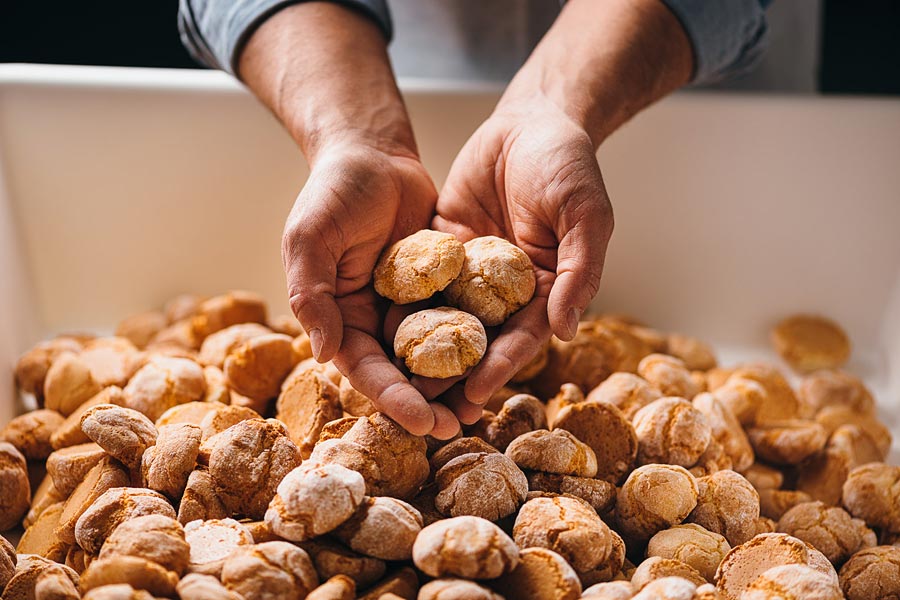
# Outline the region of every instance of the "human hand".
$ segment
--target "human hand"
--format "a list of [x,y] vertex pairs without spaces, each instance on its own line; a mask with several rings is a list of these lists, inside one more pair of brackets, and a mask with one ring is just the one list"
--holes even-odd
[[[656,0],[617,0],[599,5],[588,0],[572,0],[509,88],[497,110],[468,143],[453,167],[432,225],[466,238],[491,233],[509,238],[524,248],[536,266],[539,283],[534,300],[511,318],[467,382],[454,385],[441,398],[466,423],[480,414],[471,399],[482,403],[528,359],[552,331],[564,338],[573,336],[578,316],[596,291],[613,219],[593,151],[601,140],[642,107],[688,80],[691,70],[691,48],[676,18]],[[371,22],[354,12],[330,3],[303,3],[282,9],[256,29],[240,57],[239,74],[254,93],[274,112],[304,151],[313,172],[286,225],[285,263],[294,307],[303,326],[312,331],[319,360],[331,357],[353,385],[409,430],[447,438],[458,431],[458,423],[446,405],[425,403],[452,382],[408,380],[389,362],[378,341],[378,303],[368,282],[381,246],[424,225],[422,214],[433,200],[433,189],[418,161],[412,131],[389,64],[383,36]]]
[[283,8],[262,24],[252,36],[240,58],[240,75],[251,90],[275,113],[302,149],[311,166],[310,176],[293,206],[284,231],[282,251],[292,309],[308,333],[315,356],[320,361],[332,360],[355,388],[372,399],[375,405],[413,433],[447,438],[459,431],[459,423],[443,404],[430,403],[389,360],[381,344],[384,302],[377,297],[370,283],[374,266],[384,246],[429,225],[436,197],[435,187],[420,163],[409,120],[390,67],[383,35],[370,20],[354,11],[329,3],[303,3]]
[[287,220],[282,245],[282,253],[292,309],[308,333],[315,357],[320,361],[331,360],[358,390],[370,397],[376,406],[413,433],[449,437],[457,432],[459,426],[452,412],[440,403],[429,403],[388,358],[381,344],[381,327],[386,303],[375,295],[371,282],[374,266],[384,247],[428,225],[433,212],[436,190],[424,168],[415,155],[393,155],[362,146],[341,146],[321,153]]
[[492,116],[475,133],[457,157],[438,200],[433,227],[466,238],[492,234],[513,241],[529,255],[536,269],[537,287],[533,300],[508,320],[464,385],[467,400],[482,405],[536,353],[552,333],[565,340],[573,338],[579,317],[598,290],[606,249],[613,227],[612,211],[595,154],[599,144],[640,109],[689,81],[693,67],[691,44],[677,18],[658,0],[613,0],[601,3],[584,0],[568,0],[557,20],[510,84]]
[[499,334],[465,382],[465,398],[481,405],[536,354],[552,333],[565,340],[573,338],[580,315],[597,292],[607,245],[613,229],[612,211],[590,137],[583,129],[548,99],[533,96],[524,101],[502,101],[493,115],[477,130],[458,155],[438,199],[433,228],[455,234],[464,241],[478,236],[493,235],[511,240],[529,255],[536,270],[535,297],[503,325]]

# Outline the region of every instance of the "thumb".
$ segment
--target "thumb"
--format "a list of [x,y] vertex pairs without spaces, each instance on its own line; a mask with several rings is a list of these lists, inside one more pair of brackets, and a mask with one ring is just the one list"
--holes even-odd
[[341,346],[343,331],[342,317],[334,296],[336,284],[337,261],[325,242],[313,233],[316,229],[306,224],[291,225],[290,221],[284,233],[282,252],[291,309],[309,336],[312,350],[317,361],[324,362],[332,359]]
[[572,197],[564,208],[561,217],[561,230],[557,232],[560,242],[557,253],[557,276],[548,298],[548,319],[554,334],[562,340],[569,340],[574,337],[580,317],[598,291],[604,264],[606,251],[614,224],[612,210],[601,182],[601,196],[580,201]]

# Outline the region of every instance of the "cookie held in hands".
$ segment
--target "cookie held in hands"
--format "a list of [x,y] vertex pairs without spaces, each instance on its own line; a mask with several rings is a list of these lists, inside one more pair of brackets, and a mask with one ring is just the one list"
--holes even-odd
[[405,359],[407,367],[415,374],[435,378],[447,378],[461,375],[480,361],[486,351],[487,339],[484,328],[479,320],[472,315],[457,309],[446,307],[418,311],[405,318],[399,326],[394,341],[394,350],[397,357]]
[[473,239],[465,243],[465,259],[458,277],[443,292],[450,304],[476,316],[487,326],[500,325],[511,315],[529,302],[534,294],[536,282],[532,264],[526,253],[512,243],[494,236],[486,236]]
[[406,304],[426,299],[449,285],[459,274],[466,256],[464,246],[453,235],[430,230],[421,230],[391,245],[380,257],[374,272],[374,287],[378,294],[391,300],[397,304]]

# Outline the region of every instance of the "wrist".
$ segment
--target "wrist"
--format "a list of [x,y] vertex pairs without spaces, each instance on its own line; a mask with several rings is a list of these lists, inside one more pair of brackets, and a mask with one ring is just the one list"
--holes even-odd
[[557,20],[511,83],[499,106],[515,106],[537,96],[551,103],[587,132],[596,146],[628,119],[654,101],[688,82],[693,66],[691,45],[679,21],[660,0],[615,0],[599,3],[589,0],[569,0]]
[[368,100],[366,107],[356,107],[352,110],[341,110],[341,98],[329,98],[327,94],[318,100],[306,98],[286,107],[285,112],[288,116],[284,121],[286,127],[300,147],[312,168],[323,156],[359,151],[368,152],[373,151],[392,156],[399,156],[418,159],[418,152],[406,111],[398,92],[396,96],[388,95],[380,96],[376,90],[370,89],[365,94]]
[[367,18],[356,12],[331,3],[312,2],[288,6],[272,16],[253,33],[239,59],[239,73],[249,88],[272,110],[301,148],[312,165],[325,150],[346,145],[369,147],[391,154],[417,156],[417,151],[408,116],[393,75],[386,49],[386,41],[380,29]]

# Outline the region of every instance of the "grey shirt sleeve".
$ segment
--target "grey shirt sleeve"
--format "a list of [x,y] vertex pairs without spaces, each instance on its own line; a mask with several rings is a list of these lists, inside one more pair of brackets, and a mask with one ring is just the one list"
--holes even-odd
[[692,44],[695,64],[692,83],[709,83],[745,72],[752,68],[762,55],[768,41],[768,33],[764,10],[772,0],[662,0],[680,21]]
[[[764,9],[772,0],[662,0],[682,24],[692,44],[695,64],[692,83],[706,83],[715,81],[750,70],[761,56],[767,42],[767,28]],[[183,42],[195,58],[208,65],[234,74],[241,50],[249,37],[262,22],[281,8],[305,0],[179,0],[178,26]],[[347,7],[357,10],[373,19],[380,27],[389,40],[392,35],[392,24],[386,0],[330,0]]]
[[[194,58],[207,65],[235,74],[240,53],[249,37],[262,22],[280,9],[304,0],[179,0],[178,25],[182,41]],[[392,24],[386,0],[330,0],[336,3],[358,11],[372,18],[380,27],[389,40],[392,35]]]

